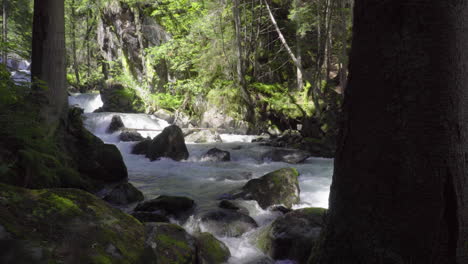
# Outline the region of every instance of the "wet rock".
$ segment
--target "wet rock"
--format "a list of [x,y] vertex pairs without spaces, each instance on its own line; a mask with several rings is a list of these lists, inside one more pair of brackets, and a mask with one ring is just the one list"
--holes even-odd
[[269,173],[257,179],[253,179],[247,182],[239,193],[234,196],[237,198],[241,198],[247,200],[256,200],[262,209],[267,209],[269,206],[281,204],[288,208],[291,208],[293,204],[299,203],[299,191],[300,193],[298,178],[299,174],[295,168],[284,168],[279,170]]
[[136,202],[141,201],[144,199],[142,192],[137,189],[131,184],[127,182],[126,183],[122,183],[113,188],[111,192],[107,194],[104,198],[104,200],[113,204],[120,205],[124,205]]
[[262,251],[271,257],[276,260],[288,259],[296,261],[298,263],[306,263],[309,256],[314,245],[317,240],[324,225],[324,217],[326,210],[322,208],[305,208],[293,211],[278,218],[263,230],[259,236],[257,244]]
[[211,161],[215,162],[226,161],[230,161],[230,154],[228,151],[224,151],[217,148],[213,148],[209,150],[200,158],[204,161]]
[[148,149],[152,141],[153,140],[147,139],[144,140],[134,145],[132,149],[132,154],[141,155],[145,155],[148,153]]
[[285,206],[278,205],[277,206],[273,206],[270,210],[274,212],[281,212],[282,214],[286,214],[294,210],[292,210],[292,209],[284,207]]
[[201,233],[196,236],[197,241],[198,257],[198,264],[221,264],[227,262],[231,254],[228,247],[222,242],[209,233]]
[[100,167],[97,175],[94,175],[100,180],[107,182],[116,182],[127,179],[128,175],[126,166],[123,160],[123,158],[120,152],[116,146],[112,144],[103,144],[98,150],[97,157],[97,161],[100,165]]
[[0,263],[76,263],[77,259],[81,263],[100,263],[103,259],[109,263],[137,263],[144,250],[145,236],[144,227],[132,217],[117,209],[111,207],[107,203],[87,192],[75,189],[51,189],[31,190],[0,184],[0,210],[1,214],[0,223],[9,234],[8,241],[1,241]]
[[163,109],[160,109],[156,111],[153,115],[160,119],[164,120],[170,124],[174,122],[174,113],[171,112],[167,110]]
[[184,139],[182,131],[177,125],[172,125],[167,127],[157,136],[152,140],[148,147],[148,152],[147,150],[146,156],[152,161],[159,159],[162,157],[167,157],[177,161],[188,159],[189,155]]
[[147,223],[145,227],[147,235],[147,244],[150,245],[152,250],[157,257],[156,264],[167,264],[171,263],[186,264],[197,264],[196,240],[181,227],[175,224],[163,223]]
[[119,136],[120,141],[126,142],[133,141],[143,141],[145,138],[139,133],[135,131],[123,131]]
[[137,205],[134,211],[137,212],[141,211],[146,212],[154,212],[167,217],[181,218],[185,218],[194,210],[195,202],[191,199],[186,197],[174,196],[169,196],[163,195],[154,199],[143,202]]
[[218,207],[224,209],[237,211],[244,214],[248,215],[249,213],[248,209],[247,209],[244,207],[237,204],[236,201],[224,200],[222,200],[218,205]]
[[221,138],[216,130],[200,130],[198,131],[193,132],[185,137],[186,142],[202,143],[221,142],[222,142]]
[[113,117],[112,115],[112,119],[110,124],[106,131],[107,133],[111,134],[124,128],[125,127],[123,122],[120,116],[118,115],[114,115]]
[[216,209],[202,214],[200,218],[203,225],[209,232],[215,235],[219,236],[223,236],[238,237],[247,232],[253,229],[258,227],[258,225],[254,219],[247,215],[237,211],[222,209]]
[[269,160],[277,162],[284,162],[294,164],[300,163],[304,161],[311,156],[309,152],[305,151],[290,149],[274,149],[264,154],[263,153],[262,159],[265,160]]
[[170,222],[169,218],[157,212],[147,212],[139,211],[137,212],[133,212],[131,215],[137,219],[141,222],[145,223],[148,222],[164,222],[168,223]]

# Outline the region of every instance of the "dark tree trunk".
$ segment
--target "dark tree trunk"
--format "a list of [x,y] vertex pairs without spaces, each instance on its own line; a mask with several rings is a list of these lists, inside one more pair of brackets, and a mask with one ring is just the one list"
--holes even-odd
[[70,19],[71,33],[72,49],[73,61],[73,65],[75,76],[76,81],[78,85],[80,84],[80,80],[78,64],[77,57],[76,33],[76,13],[75,8],[76,8],[75,4],[75,0],[72,0],[70,10],[71,8],[71,15]]
[[[2,11],[3,21],[2,28],[3,32],[2,33],[2,37],[3,41],[5,44],[8,43],[8,11],[7,4],[8,0],[3,0],[2,7]],[[2,60],[5,65],[7,65],[8,53],[8,51],[6,47],[2,52]]]
[[335,169],[331,191],[328,224],[316,253],[309,263],[327,264],[342,263],[468,263],[468,177],[467,154],[468,118],[468,90],[466,86],[468,75],[468,34],[468,6],[463,1],[427,0],[386,1],[368,0],[356,0],[354,12],[354,33],[351,56],[349,81],[345,92],[344,113],[335,162]]
[[41,115],[48,125],[56,124],[65,112],[67,105],[67,101],[65,64],[64,17],[64,0],[35,0],[34,5],[33,37],[32,50],[32,61],[31,72],[33,83],[33,89],[37,96],[41,96],[45,100],[42,106]]

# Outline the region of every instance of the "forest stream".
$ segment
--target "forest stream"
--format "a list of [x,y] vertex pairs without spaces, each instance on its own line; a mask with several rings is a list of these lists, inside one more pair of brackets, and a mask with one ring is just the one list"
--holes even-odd
[[[262,146],[258,143],[250,143],[254,136],[227,134],[221,134],[222,143],[212,143],[198,144],[191,142],[186,142],[190,155],[188,160],[179,162],[168,159],[163,159],[151,162],[143,156],[131,154],[131,149],[135,142],[121,142],[118,136],[120,132],[107,135],[106,130],[110,123],[113,115],[120,115],[126,128],[142,129],[138,131],[143,137],[155,137],[168,123],[151,115],[122,113],[92,113],[103,104],[99,94],[75,94],[69,97],[69,105],[77,105],[85,110],[84,117],[86,128],[107,143],[115,144],[121,152],[128,170],[129,180],[133,185],[143,192],[146,200],[154,198],[160,195],[173,195],[189,197],[197,203],[195,210],[185,223],[179,223],[190,233],[200,230],[204,232],[210,232],[210,227],[203,226],[196,216],[205,211],[216,208],[222,195],[241,187],[250,179],[260,177],[269,172],[286,167],[295,167],[299,172],[300,197],[301,202],[293,208],[318,207],[328,208],[328,199],[334,160],[321,158],[309,158],[303,163],[293,165],[281,162],[273,162],[261,159],[263,154],[272,148],[267,146]],[[242,205],[249,210],[249,214],[258,223],[259,227],[238,237],[216,237],[227,245],[232,253],[228,263],[238,264],[247,263],[253,260],[261,258],[264,254],[254,246],[254,240],[260,229],[278,217],[280,213],[261,209],[256,201],[241,201]],[[231,162],[218,162],[204,161],[201,157],[205,152],[214,147],[231,152]],[[135,204],[120,209],[128,212],[132,210]],[[287,260],[282,260],[275,263],[294,263]]]

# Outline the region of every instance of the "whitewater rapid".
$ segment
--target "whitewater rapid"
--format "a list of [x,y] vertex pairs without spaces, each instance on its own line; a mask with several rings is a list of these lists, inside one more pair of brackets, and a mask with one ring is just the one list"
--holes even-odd
[[[218,197],[242,186],[251,178],[257,178],[269,172],[286,167],[294,167],[300,172],[300,193],[301,203],[294,208],[313,207],[319,207],[328,208],[328,198],[333,168],[333,160],[320,158],[309,158],[304,163],[293,165],[281,162],[273,162],[262,159],[263,154],[272,148],[254,143],[250,143],[254,136],[222,134],[222,143],[215,143],[197,144],[186,141],[190,156],[188,160],[180,162],[167,159],[151,162],[143,156],[131,154],[131,149],[135,142],[120,142],[118,137],[119,132],[112,134],[106,134],[106,130],[109,125],[113,115],[120,115],[125,127],[138,129],[142,136],[153,138],[169,123],[150,115],[142,114],[107,113],[91,113],[96,109],[103,105],[98,94],[88,95],[75,94],[69,98],[69,102],[85,109],[84,120],[85,126],[93,133],[107,143],[115,144],[121,152],[128,170],[130,182],[144,193],[145,199],[151,199],[163,194],[185,196],[194,199],[197,205],[195,214],[215,208],[219,202]],[[261,209],[255,201],[242,201],[241,205],[247,208],[251,217],[257,221],[260,227],[237,238],[229,237],[217,237],[228,246],[232,255],[228,263],[235,264],[247,263],[264,255],[254,246],[255,238],[260,229],[278,217],[279,213]],[[231,155],[231,162],[211,162],[202,160],[201,156],[213,147],[228,151]],[[181,223],[189,233],[196,230],[209,231],[192,216],[186,223]],[[285,260],[275,262],[284,264],[293,262]]]

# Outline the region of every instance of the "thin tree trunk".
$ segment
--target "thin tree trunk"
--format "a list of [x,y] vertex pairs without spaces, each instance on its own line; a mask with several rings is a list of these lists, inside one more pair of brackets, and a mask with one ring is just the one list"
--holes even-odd
[[[5,44],[8,43],[8,11],[7,4],[8,0],[3,0],[3,27],[2,38],[3,36],[3,41]],[[8,50],[5,46],[5,48],[2,53],[2,61],[3,61],[5,65],[7,65],[8,55]]]
[[33,32],[31,73],[33,82],[32,88],[35,93],[35,98],[39,100],[38,96],[43,100],[40,114],[43,119],[52,128],[57,125],[59,120],[65,116],[67,106],[65,50],[65,45],[64,4],[64,0],[35,0],[34,6]]
[[87,33],[85,41],[86,43],[86,49],[87,67],[87,78],[89,79],[91,75],[91,60],[90,41],[90,35],[92,35],[88,33],[90,28],[90,24],[89,22],[91,15],[91,10],[89,10],[86,14],[86,23]]
[[[310,263],[322,264],[355,263],[434,263],[441,264],[468,263],[468,167],[466,161],[468,154],[468,90],[466,86],[468,79],[468,49],[468,21],[468,7],[464,1],[425,0],[387,1],[359,0],[355,3],[353,37],[348,87],[345,92],[344,107],[331,190],[327,224],[316,252]],[[421,27],[421,21],[425,21],[425,26]]]
[[247,83],[245,79],[245,61],[243,49],[242,45],[241,26],[241,21],[239,11],[239,0],[235,0],[232,8],[233,12],[235,31],[236,44],[237,52],[237,76],[238,82],[241,88],[242,97],[247,108],[246,121],[250,123],[253,127],[255,124],[255,112],[253,102],[250,94],[247,88]]
[[347,18],[344,11],[346,7],[346,1],[339,1],[340,3],[339,7],[341,11],[340,10],[341,24],[341,38],[342,46],[340,60],[340,65],[341,65],[339,73],[340,73],[340,91],[343,96],[346,88],[347,82],[348,61],[347,60]]
[[70,19],[71,31],[72,49],[73,61],[73,65],[76,81],[78,85],[80,84],[80,80],[78,64],[77,57],[76,35],[76,21],[75,0],[71,0],[71,15]]

